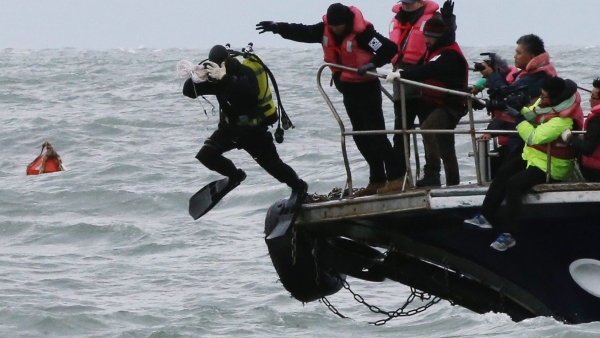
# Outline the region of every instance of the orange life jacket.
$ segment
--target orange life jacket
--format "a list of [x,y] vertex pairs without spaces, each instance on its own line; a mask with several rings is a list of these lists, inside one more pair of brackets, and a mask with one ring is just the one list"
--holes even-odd
[[[399,60],[404,63],[414,65],[422,58],[426,51],[425,38],[423,33],[423,29],[426,21],[434,16],[439,8],[438,4],[432,1],[424,0],[424,13],[412,26],[409,22],[404,25],[394,17],[390,24],[390,28],[389,39],[398,45],[398,52],[391,61],[393,65]],[[401,10],[402,3],[398,3],[391,9],[395,13],[399,13]]]
[[[336,46],[334,36],[328,27],[327,15],[322,16],[325,26],[322,44],[324,55],[324,61],[328,63],[334,63],[349,67],[357,68],[370,62],[373,57],[373,53],[358,47],[356,39],[357,35],[363,32],[370,23],[364,19],[362,13],[355,6],[348,6],[350,10],[354,13],[353,31],[347,35],[339,46]],[[332,73],[341,72],[340,80],[347,82],[360,82],[371,81],[375,77],[367,75],[362,76],[355,72],[347,71],[337,68],[331,67]]]

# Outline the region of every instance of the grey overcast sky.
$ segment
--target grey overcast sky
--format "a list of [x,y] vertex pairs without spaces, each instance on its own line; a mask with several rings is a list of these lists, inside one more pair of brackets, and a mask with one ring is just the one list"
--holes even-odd
[[[33,49],[70,47],[92,49],[127,48],[208,48],[215,44],[229,43],[233,46],[245,46],[248,41],[266,47],[304,47],[299,44],[269,33],[259,35],[255,30],[255,23],[266,20],[313,24],[320,21],[327,8],[332,2],[320,0],[215,0],[211,1],[201,0],[0,0],[0,48]],[[531,33],[541,36],[547,45],[573,45],[596,46],[600,44],[600,35],[597,26],[600,22],[600,0],[455,0],[455,11],[458,26],[457,39],[462,46],[488,46],[513,45],[519,36]],[[341,2],[358,7],[379,32],[387,36],[392,15],[391,8],[398,1],[392,0],[354,0]],[[441,6],[444,0],[434,0]]]

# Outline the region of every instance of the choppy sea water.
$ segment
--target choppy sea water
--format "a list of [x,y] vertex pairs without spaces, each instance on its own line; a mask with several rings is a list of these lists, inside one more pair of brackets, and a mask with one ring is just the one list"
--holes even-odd
[[[204,168],[193,156],[218,123],[208,104],[182,97],[180,81],[176,79],[175,64],[182,59],[197,62],[206,57],[207,50],[160,50],[142,49],[101,51],[70,49],[32,50],[0,50],[0,107],[1,113],[0,154],[0,337],[121,337],[278,336],[475,337],[600,337],[600,323],[565,325],[548,318],[535,318],[514,324],[506,314],[477,314],[444,301],[414,317],[396,319],[381,327],[367,324],[380,319],[343,290],[327,298],[340,312],[352,319],[340,319],[319,302],[302,304],[291,298],[279,282],[268,255],[263,234],[265,212],[272,203],[289,195],[289,188],[269,177],[245,152],[233,151],[226,155],[247,172],[249,178],[201,220],[193,221],[187,212],[188,198],[207,183],[220,177]],[[345,174],[340,149],[339,129],[316,85],[316,72],[322,61],[320,49],[262,49],[256,47],[276,76],[286,109],[296,128],[285,133],[285,142],[278,147],[281,156],[310,184],[309,192],[325,193],[344,184]],[[600,47],[562,46],[547,48],[560,75],[575,80],[581,87],[590,88],[592,79],[600,75]],[[371,283],[349,278],[351,287],[371,304],[392,310],[402,305],[409,294],[409,287],[393,282]],[[43,141],[49,141],[62,157],[67,172],[26,177],[25,168],[39,153]],[[368,175],[366,165],[350,139],[348,149],[355,186],[365,186]],[[468,137],[457,138],[463,181],[474,180],[472,160],[466,156],[470,146]],[[512,61],[513,45],[493,48],[464,48],[470,62],[481,61],[480,52],[495,51]],[[339,94],[329,87],[326,77],[322,82],[349,129]],[[386,100],[385,111],[388,127],[393,124],[392,105]],[[585,112],[589,94],[582,92]]]

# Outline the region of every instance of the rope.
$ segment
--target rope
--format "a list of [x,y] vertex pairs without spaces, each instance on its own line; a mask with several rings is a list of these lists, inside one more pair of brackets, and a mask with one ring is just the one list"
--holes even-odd
[[[178,78],[184,81],[191,78],[194,83],[198,83],[203,82],[197,75],[196,71],[201,70],[202,65],[197,65],[187,60],[180,60],[176,65],[176,73]],[[209,116],[207,110],[202,103],[200,97],[210,104],[212,108],[212,116],[216,115],[216,109],[214,105],[208,100],[204,96],[196,94],[196,98],[205,114],[205,115],[208,120]],[[194,92],[196,89],[194,85]]]

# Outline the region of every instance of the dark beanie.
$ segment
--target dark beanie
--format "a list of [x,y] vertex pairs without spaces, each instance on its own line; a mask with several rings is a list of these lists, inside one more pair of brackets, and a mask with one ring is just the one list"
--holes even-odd
[[563,91],[564,91],[566,84],[565,85],[565,80],[559,77],[553,77],[545,80],[542,86],[542,89],[548,93],[548,95],[551,99],[554,98],[558,98]]
[[443,36],[445,32],[445,27],[444,23],[441,19],[437,18],[431,18],[425,22],[425,25],[423,31],[425,36],[439,38]]
[[335,3],[330,5],[327,11],[327,21],[329,25],[334,25],[334,26],[351,23],[354,19],[353,14],[350,9],[346,6],[340,3]]
[[219,65],[229,57],[229,53],[225,47],[221,45],[216,45],[211,48],[211,49],[209,53],[208,60],[213,62]]

